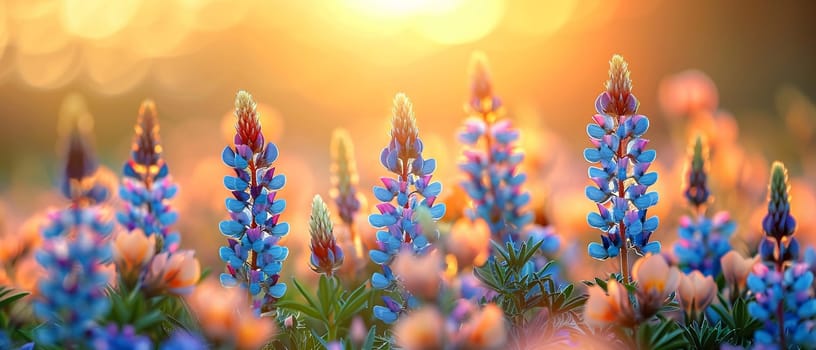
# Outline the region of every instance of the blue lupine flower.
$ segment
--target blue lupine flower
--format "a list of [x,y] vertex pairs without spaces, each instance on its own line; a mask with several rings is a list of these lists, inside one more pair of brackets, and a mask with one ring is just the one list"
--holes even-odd
[[133,326],[127,325],[120,330],[116,324],[110,324],[105,329],[99,328],[95,329],[92,336],[93,337],[92,344],[94,349],[99,350],[148,350],[153,349],[152,343],[149,337],[137,335]]
[[648,192],[648,187],[654,184],[658,177],[656,172],[647,172],[657,153],[646,148],[648,141],[642,137],[649,127],[648,117],[637,114],[639,102],[631,92],[632,87],[628,65],[621,56],[615,55],[610,62],[609,79],[606,84],[606,89],[595,101],[596,114],[587,128],[587,132],[594,147],[585,149],[584,156],[589,163],[598,163],[600,167],[589,167],[589,177],[595,185],[586,187],[586,197],[597,203],[598,212],[590,213],[587,219],[589,225],[603,232],[601,243],[591,242],[587,248],[591,257],[602,260],[626,253],[625,249],[632,248],[639,254],[660,252],[660,242],[650,242],[651,235],[658,227],[658,217],[647,215],[648,209],[658,202],[657,192]]
[[114,226],[106,209],[96,204],[105,199],[107,191],[100,189],[104,187],[96,182],[97,163],[76,127],[70,137],[66,170],[62,191],[72,202],[68,208],[49,213],[47,226],[43,230],[44,242],[41,250],[36,253],[36,259],[46,272],[46,277],[40,280],[39,287],[41,298],[34,303],[33,310],[35,315],[46,323],[37,329],[35,335],[38,341],[46,344],[87,345],[87,333],[95,327],[95,320],[107,314],[110,305],[104,291],[110,276],[103,271],[103,265],[110,261],[111,251],[108,237]]
[[695,139],[691,152],[691,157],[690,166],[687,172],[686,181],[687,182],[684,194],[691,205],[698,208],[707,203],[710,193],[707,184],[707,179],[706,166],[708,155],[708,151],[702,136],[698,135]]
[[519,133],[507,119],[498,120],[503,111],[501,101],[493,92],[484,56],[476,54],[473,60],[471,94],[471,98],[468,108],[475,116],[467,119],[464,128],[459,134],[459,140],[465,145],[464,160],[458,167],[466,174],[466,180],[461,183],[468,196],[472,199],[474,207],[466,213],[471,219],[482,218],[487,222],[494,240],[500,243],[521,241],[521,234],[533,220],[533,214],[525,209],[530,200],[530,194],[523,188],[527,176],[518,169],[524,157],[517,144]]
[[712,219],[702,215],[695,220],[687,216],[682,217],[678,232],[680,238],[674,246],[674,252],[677,258],[679,266],[683,272],[687,273],[693,270],[697,270],[707,276],[716,277],[721,271],[720,260],[731,248],[729,240],[736,228],[736,224],[727,212],[719,212]]
[[[747,285],[757,298],[748,305],[749,314],[762,322],[762,328],[755,333],[755,343],[760,348],[777,348],[784,344],[812,345],[816,339],[816,299],[812,288],[813,274],[805,263],[795,263],[782,271],[777,270],[761,262],[755,266],[747,281]],[[777,316],[782,309],[784,330],[780,331]]]
[[685,195],[694,210],[695,217],[682,216],[678,233],[680,238],[674,246],[674,252],[677,258],[679,267],[686,273],[696,269],[707,276],[715,277],[721,272],[720,260],[731,248],[729,241],[736,228],[736,223],[730,219],[728,212],[719,212],[712,218],[706,216],[704,205],[707,203],[710,192],[707,188],[706,177],[706,148],[702,138],[698,136],[695,141],[692,151],[690,166],[687,173]]
[[134,142],[131,153],[131,158],[124,166],[124,173],[123,184],[120,188],[120,195],[124,203],[124,209],[117,214],[118,221],[129,231],[139,228],[148,236],[155,234],[158,238],[157,243],[158,252],[164,251],[175,252],[180,244],[180,234],[172,229],[172,225],[176,222],[178,215],[171,207],[169,202],[177,192],[177,187],[169,175],[169,171],[167,165],[161,156],[162,149],[160,145],[158,119],[154,103],[149,100],[142,103],[135,129]]
[[796,221],[790,213],[789,190],[787,170],[782,163],[775,162],[772,168],[772,174],[769,189],[769,193],[768,211],[763,220],[763,229],[767,236],[774,238],[777,241],[781,241],[783,237],[787,237],[793,235],[796,227]]
[[320,196],[316,195],[313,199],[312,207],[309,222],[309,230],[311,238],[311,245],[310,268],[317,273],[323,273],[330,277],[342,264],[344,260],[344,254],[341,248],[336,244],[336,240],[333,233],[333,226],[327,206]]
[[256,105],[250,94],[245,91],[239,91],[235,100],[236,132],[234,140],[234,147],[227,146],[222,153],[222,161],[234,170],[235,176],[226,176],[223,181],[227,189],[231,191],[232,197],[226,199],[226,207],[230,214],[230,220],[221,221],[218,228],[228,239],[228,245],[220,248],[219,255],[226,264],[227,272],[220,275],[221,284],[226,287],[230,287],[239,285],[247,289],[253,298],[252,303],[254,310],[258,313],[270,311],[273,307],[274,302],[283,296],[286,290],[286,284],[279,281],[282,264],[288,255],[288,248],[280,246],[277,242],[290,231],[288,223],[278,221],[285,206],[285,200],[276,199],[277,192],[285,185],[285,175],[275,173],[275,169],[272,165],[278,155],[278,150],[274,143],[266,144],[257,114]]
[[206,343],[200,336],[181,330],[177,330],[166,340],[160,345],[159,350],[174,350],[178,349],[191,350],[205,350],[209,348]]
[[394,322],[401,312],[417,303],[416,299],[400,288],[395,277],[389,267],[397,253],[404,250],[412,254],[423,254],[431,247],[426,235],[438,235],[438,232],[424,232],[429,225],[420,225],[420,211],[426,210],[433,222],[439,219],[445,214],[445,204],[433,204],[443,188],[440,183],[430,181],[436,166],[435,160],[422,158],[423,144],[419,137],[411,102],[405,95],[400,93],[394,99],[391,140],[388,146],[381,152],[381,162],[386,169],[395,174],[396,178],[382,177],[383,187],[374,187],[373,191],[375,196],[381,203],[376,206],[380,214],[371,214],[368,219],[371,225],[382,230],[377,232],[378,249],[370,250],[369,255],[373,262],[383,267],[383,273],[374,273],[371,280],[374,288],[383,289],[399,294],[401,302],[387,296],[383,297],[386,306],[374,306],[374,313],[376,317],[388,323]]
[[786,348],[790,345],[811,346],[816,340],[816,299],[813,288],[814,276],[808,263],[799,261],[799,244],[793,235],[795,231],[795,219],[790,215],[789,186],[787,170],[781,162],[775,162],[772,166],[770,183],[768,212],[762,225],[767,237],[760,243],[760,256],[761,262],[756,265],[747,280],[747,286],[756,298],[748,306],[749,314],[762,322],[763,327],[755,333],[754,339],[757,348]]

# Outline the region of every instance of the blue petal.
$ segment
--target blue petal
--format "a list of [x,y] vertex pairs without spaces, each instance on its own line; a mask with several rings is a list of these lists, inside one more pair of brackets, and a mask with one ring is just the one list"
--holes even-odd
[[223,246],[219,248],[219,256],[222,260],[222,261],[226,262],[230,259],[235,256],[235,254],[234,250],[233,250],[228,247]]
[[281,298],[285,294],[287,287],[288,286],[284,283],[279,282],[269,288],[269,295],[275,298]]
[[244,191],[248,187],[248,183],[241,179],[237,177],[231,176],[224,176],[224,183],[225,187],[231,191]]
[[606,134],[605,130],[598,125],[593,123],[587,125],[587,134],[591,137],[596,139],[600,139],[601,138]]
[[446,205],[442,203],[440,203],[435,205],[430,209],[430,213],[433,219],[439,219],[443,217],[446,211]]
[[646,253],[659,254],[661,250],[661,246],[660,242],[656,241],[652,241],[654,242],[650,242],[643,247],[642,250],[644,254]]
[[222,161],[228,166],[234,168],[235,164],[234,160],[235,158],[235,154],[231,147],[227,146],[222,152]]
[[659,224],[659,218],[656,216],[652,216],[643,223],[643,227],[642,229],[643,231],[652,232],[656,230]]
[[397,222],[397,218],[393,216],[389,215],[377,214],[371,214],[369,217],[369,223],[373,226],[378,228],[392,225]]
[[423,195],[426,197],[433,197],[438,196],[442,189],[442,187],[441,183],[437,182],[433,182],[423,191]]
[[277,236],[283,236],[287,234],[289,232],[290,228],[289,224],[285,222],[279,222],[278,224],[273,227],[270,231],[271,234]]
[[395,194],[391,192],[385,188],[377,186],[373,187],[373,192],[376,198],[382,202],[389,202],[393,199]]
[[586,148],[584,151],[584,157],[588,162],[595,163],[600,161],[601,159],[601,154],[599,150],[594,148]]
[[236,154],[235,156],[234,165],[235,163],[235,168],[242,169],[246,169],[248,166],[248,161],[241,156],[240,154]]
[[263,267],[263,272],[268,275],[273,275],[277,274],[281,271],[282,267],[282,263],[280,262],[273,262],[268,264]]
[[375,263],[380,265],[384,264],[390,259],[390,255],[384,252],[377,250],[370,250],[369,253],[371,260]]
[[226,201],[226,207],[229,211],[234,212],[239,212],[243,210],[246,206],[247,204],[241,201],[231,198],[227,198]]
[[391,281],[382,274],[380,273],[374,273],[372,276],[371,282],[374,289],[384,289],[390,285]]
[[[808,271],[803,275],[794,281],[793,290],[797,292],[804,292],[808,290],[812,284],[814,279],[812,272]],[[815,298],[811,301],[816,300]]]
[[596,187],[592,186],[587,186],[585,192],[586,196],[591,200],[599,203],[605,201],[607,198],[607,194],[606,194],[602,191]]
[[649,186],[650,186],[657,182],[658,176],[657,172],[651,172],[646,174],[645,174],[640,177],[638,182],[642,185]]
[[606,249],[600,244],[596,242],[591,242],[588,246],[588,253],[592,258],[600,260],[606,260],[609,256]]
[[375,317],[387,324],[392,324],[397,320],[398,316],[397,314],[393,312],[389,309],[383,306],[375,305],[373,310]]
[[284,187],[286,179],[284,175],[283,174],[279,174],[275,176],[274,176],[268,185],[268,188],[273,191],[278,190]]
[[159,221],[162,225],[167,226],[171,225],[176,222],[178,218],[178,214],[177,213],[172,211],[169,211],[164,213],[159,216]]
[[755,293],[760,293],[764,292],[766,287],[764,281],[759,277],[751,273],[748,277],[746,283],[750,290]]
[[637,162],[653,162],[656,157],[656,151],[654,150],[647,150],[643,152],[637,157]]
[[284,199],[280,199],[274,201],[269,208],[269,212],[274,213],[272,214],[277,214],[282,213],[286,206],[286,202]]
[[219,223],[219,230],[225,235],[234,237],[238,237],[245,231],[245,226],[235,221],[231,220],[224,220]]
[[596,167],[589,167],[588,176],[591,178],[602,178],[604,179],[609,178],[609,174],[604,170],[600,168]]
[[591,212],[587,217],[588,224],[593,227],[595,228],[602,229],[606,229],[608,225],[601,215],[595,212]]
[[276,160],[278,156],[278,149],[276,145],[272,143],[268,143],[264,155],[266,164],[270,164]]
[[220,282],[222,286],[227,287],[234,287],[238,285],[238,282],[234,277],[227,273],[224,273],[220,274]]
[[755,318],[762,320],[768,319],[770,315],[770,313],[759,305],[757,302],[751,302],[748,306],[748,310],[749,314]]
[[634,125],[633,132],[636,135],[641,135],[645,133],[648,130],[649,126],[649,121],[647,117],[643,116],[642,118],[638,120],[636,124]]
[[436,167],[436,163],[435,159],[428,159],[423,162],[422,174],[430,174],[434,171]]

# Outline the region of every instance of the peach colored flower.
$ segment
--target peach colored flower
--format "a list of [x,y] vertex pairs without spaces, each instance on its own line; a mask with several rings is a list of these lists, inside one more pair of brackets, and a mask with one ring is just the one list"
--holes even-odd
[[408,251],[399,253],[393,263],[392,269],[396,277],[403,282],[404,287],[418,297],[428,300],[435,300],[438,296],[442,275],[442,262],[437,251],[435,250],[421,256],[417,256]]
[[395,325],[393,333],[397,344],[402,348],[406,350],[440,349],[442,348],[445,325],[442,317],[437,309],[431,306],[426,306],[422,308],[414,311],[399,319]]
[[680,280],[677,291],[678,296],[681,304],[687,313],[698,312],[703,312],[714,299],[717,293],[717,286],[712,277],[703,275],[700,271],[695,270],[688,274],[682,274]]
[[5,269],[0,269],[0,286],[5,286],[12,285],[12,282]]
[[148,264],[155,254],[156,241],[155,236],[146,236],[140,228],[130,232],[123,231],[117,232],[112,241],[113,255],[113,261],[125,280],[132,282],[139,277],[143,267]]
[[676,291],[680,281],[680,271],[675,267],[670,267],[662,255],[656,255],[648,254],[636,261],[632,269],[632,275],[635,282],[637,282],[637,298],[639,302],[639,313],[641,317],[646,318],[650,317],[656,313],[666,301],[670,294]]
[[18,289],[32,293],[36,295],[38,291],[37,284],[41,277],[45,276],[45,271],[34,258],[33,254],[29,254],[19,260],[14,269],[14,284]]
[[227,345],[231,345],[239,349],[259,349],[271,339],[277,331],[275,324],[271,318],[261,317],[256,317],[249,305],[245,291],[237,288],[222,288],[215,280],[210,279],[200,284],[190,295],[185,297],[191,311],[201,325],[204,334],[209,340]]
[[747,278],[755,264],[759,262],[759,257],[748,258],[744,258],[738,253],[732,250],[725,254],[721,259],[722,272],[727,285],[738,290],[743,290],[745,287]]
[[17,236],[20,241],[21,253],[24,254],[41,246],[43,238],[41,233],[44,225],[47,223],[47,218],[41,214],[37,214],[27,219],[22,225]]
[[470,266],[480,266],[484,264],[489,256],[490,240],[490,230],[486,222],[482,219],[478,219],[473,221],[464,217],[457,220],[454,224],[448,237],[447,244],[447,251],[455,256],[460,269]]
[[0,264],[6,266],[11,265],[18,255],[20,251],[20,243],[18,238],[7,234],[0,237]]
[[617,323],[625,324],[631,321],[632,309],[626,289],[616,280],[612,279],[607,282],[607,289],[606,293],[600,286],[592,286],[588,288],[588,299],[585,305],[584,312],[584,320],[588,325],[599,327]]
[[501,349],[507,341],[507,328],[503,310],[495,304],[490,303],[484,306],[485,307],[464,324],[460,330],[464,348],[469,349]]
[[716,109],[718,105],[718,94],[717,89],[714,83],[705,73],[695,70],[687,70],[663,79],[660,84],[659,91],[659,97],[660,103],[666,113],[671,116],[688,116],[691,114],[702,111],[712,111]]
[[235,327],[232,333],[235,335],[235,344],[237,349],[260,349],[273,338],[277,331],[275,323],[269,318],[260,318],[255,317],[251,310],[246,310],[236,318]]
[[156,255],[153,259],[149,269],[145,278],[145,284],[149,290],[156,292],[165,290],[175,295],[187,294],[191,292],[196,284],[199,280],[201,272],[199,261],[194,256],[194,251],[190,250],[185,250],[172,253],[166,252]]

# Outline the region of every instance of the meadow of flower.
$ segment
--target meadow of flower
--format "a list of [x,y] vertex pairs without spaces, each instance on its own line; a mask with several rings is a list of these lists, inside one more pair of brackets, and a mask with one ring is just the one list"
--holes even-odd
[[[396,91],[388,129],[373,131],[388,135],[389,141],[376,150],[354,148],[355,136],[345,129],[334,130],[330,143],[331,173],[314,175],[331,186],[329,193],[303,193],[288,182],[287,149],[274,143],[275,125],[249,91],[237,91],[218,171],[226,174],[220,182],[176,181],[174,165],[165,156],[175,151],[162,132],[161,106],[146,99],[136,114],[130,154],[121,154],[122,167],[112,171],[101,164],[94,148],[92,123],[77,97],[67,98],[58,188],[43,209],[0,237],[0,349],[665,349],[816,349],[816,252],[812,240],[814,192],[805,179],[791,178],[785,163],[757,161],[738,143],[735,118],[720,108],[715,84],[700,71],[686,71],[666,80],[660,90],[661,105],[669,119],[678,155],[663,162],[651,140],[653,120],[641,113],[633,82],[639,71],[618,54],[611,57],[606,83],[585,114],[587,142],[583,154],[558,154],[562,158],[584,160],[577,176],[586,184],[578,204],[556,199],[533,178],[542,177],[538,160],[553,172],[573,171],[541,158],[560,149],[525,149],[526,140],[546,137],[542,130],[517,127],[494,85],[486,56],[475,52],[470,65],[470,90],[458,135],[458,162],[436,156],[423,133],[411,97]],[[176,203],[180,189],[217,202],[219,223],[190,234],[179,230],[202,214]],[[381,177],[377,183],[361,184],[359,157],[379,160],[379,168],[364,169]],[[577,231],[593,232],[585,238],[561,232],[569,215],[581,217]],[[218,239],[220,246],[194,250],[196,237]],[[306,196],[311,202],[296,209],[286,196]],[[219,261],[213,269],[198,260]]]

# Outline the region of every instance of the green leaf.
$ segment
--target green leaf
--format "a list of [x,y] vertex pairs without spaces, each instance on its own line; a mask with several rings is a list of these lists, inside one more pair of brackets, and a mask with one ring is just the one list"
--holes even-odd
[[333,292],[331,289],[328,278],[322,274],[320,276],[317,293],[318,298],[320,305],[319,309],[327,318],[331,311],[332,305],[334,304],[334,300],[332,300]]
[[366,288],[367,280],[351,293],[342,305],[337,316],[337,323],[342,324],[346,321],[351,318],[361,310],[367,306],[368,296],[369,291]]
[[141,317],[133,323],[134,328],[136,332],[141,332],[145,330],[155,326],[159,324],[165,320],[164,313],[160,310],[154,310]]
[[293,277],[293,283],[296,287],[301,295],[305,298],[309,305],[316,309],[319,309],[318,303],[312,298],[310,294],[306,292],[302,285],[295,279]]
[[376,325],[373,325],[369,331],[367,336],[362,346],[362,350],[373,350],[376,332]]
[[[4,308],[9,306],[13,304],[15,302],[30,294],[30,293],[25,292],[21,292],[21,293],[16,294],[6,298],[0,300],[0,308]],[[7,293],[3,293],[4,296]]]
[[279,300],[276,305],[280,308],[287,309],[287,310],[299,312],[313,319],[320,321],[327,322],[326,318],[320,312],[320,311],[312,307],[303,304],[299,302],[292,301],[286,300]]

